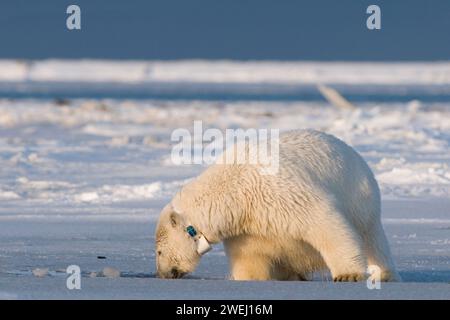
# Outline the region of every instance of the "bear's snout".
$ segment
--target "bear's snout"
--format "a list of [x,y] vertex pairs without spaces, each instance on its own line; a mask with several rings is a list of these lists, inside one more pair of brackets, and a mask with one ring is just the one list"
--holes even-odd
[[186,273],[181,271],[175,267],[174,267],[170,269],[170,271],[163,273],[165,272],[158,271],[158,277],[166,279],[178,279],[183,277]]

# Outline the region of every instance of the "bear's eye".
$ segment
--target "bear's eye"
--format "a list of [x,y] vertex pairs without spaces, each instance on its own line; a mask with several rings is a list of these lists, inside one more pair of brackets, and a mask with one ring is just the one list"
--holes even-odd
[[159,256],[163,253],[160,251],[161,250],[157,251],[158,256]]

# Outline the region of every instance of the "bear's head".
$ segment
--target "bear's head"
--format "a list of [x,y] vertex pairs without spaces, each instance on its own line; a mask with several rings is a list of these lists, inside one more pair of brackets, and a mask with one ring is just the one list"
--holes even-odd
[[160,216],[158,225],[156,231],[156,264],[158,277],[165,278],[180,278],[186,274],[194,271],[201,257],[197,250],[197,244],[194,238],[187,231],[187,224],[183,216],[175,211],[171,205],[167,205],[163,210]]

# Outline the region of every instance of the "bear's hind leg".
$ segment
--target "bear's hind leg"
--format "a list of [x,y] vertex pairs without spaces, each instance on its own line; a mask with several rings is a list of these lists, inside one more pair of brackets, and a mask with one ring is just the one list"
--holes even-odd
[[369,265],[374,265],[380,268],[380,281],[402,281],[396,270],[392,259],[387,239],[381,224],[381,222],[377,222],[377,224],[368,232],[371,236],[366,239],[367,252]]
[[310,233],[306,236],[304,240],[310,243],[321,255],[327,266],[330,270],[334,281],[359,281],[366,278],[366,262],[360,242],[362,242],[357,235],[344,219],[340,218],[329,218],[337,216],[335,215],[328,215],[320,221],[320,226],[313,227]]

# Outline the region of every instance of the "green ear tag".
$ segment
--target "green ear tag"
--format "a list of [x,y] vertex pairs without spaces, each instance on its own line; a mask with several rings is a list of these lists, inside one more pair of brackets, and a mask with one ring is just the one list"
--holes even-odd
[[195,237],[197,234],[197,233],[194,227],[192,226],[188,226],[186,229],[186,230],[191,237]]

